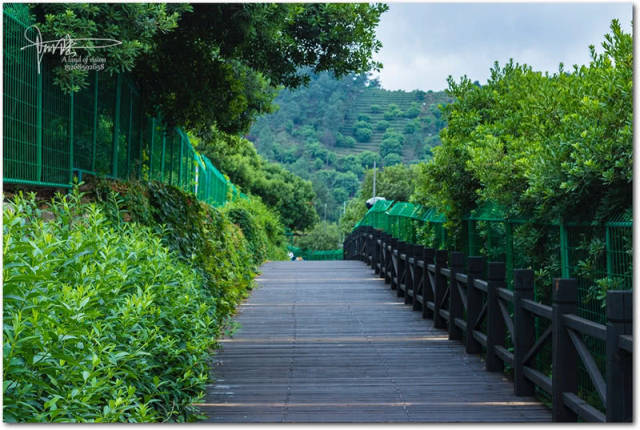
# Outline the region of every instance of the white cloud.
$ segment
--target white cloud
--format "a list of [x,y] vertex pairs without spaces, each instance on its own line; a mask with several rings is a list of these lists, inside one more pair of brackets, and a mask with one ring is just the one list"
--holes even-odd
[[599,47],[604,34],[608,32],[611,19],[618,18],[626,32],[631,30],[632,3],[475,3],[391,3],[389,11],[383,15],[377,34],[384,46],[375,58],[385,65],[379,76],[383,87],[389,89],[426,89],[440,90],[446,88],[446,79],[449,74],[457,78],[465,74],[473,80],[486,81],[490,68],[496,60],[503,64],[511,58],[516,62],[528,64],[536,70],[556,72],[561,61],[568,68],[574,64],[586,64],[589,60],[588,45],[593,44]]

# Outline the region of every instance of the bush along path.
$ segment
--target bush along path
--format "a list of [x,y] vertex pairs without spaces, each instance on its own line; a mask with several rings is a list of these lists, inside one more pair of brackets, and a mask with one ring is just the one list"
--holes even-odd
[[244,215],[244,229],[253,228],[251,242],[227,214],[232,208],[218,210],[173,187],[157,183],[99,182],[84,195],[76,187],[72,194],[56,196],[50,203],[37,202],[34,194],[18,194],[6,201],[3,213],[4,346],[3,363],[4,420],[23,422],[63,422],[84,421],[109,422],[196,421],[198,411],[190,405],[202,398],[208,375],[208,361],[224,322],[250,288],[256,267],[255,249],[261,252],[259,259],[284,256],[283,230],[276,217],[258,201],[234,211]]

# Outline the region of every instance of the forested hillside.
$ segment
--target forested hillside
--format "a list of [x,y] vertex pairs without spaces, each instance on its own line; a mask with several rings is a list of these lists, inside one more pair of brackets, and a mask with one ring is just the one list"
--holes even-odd
[[308,87],[281,91],[275,101],[279,108],[276,112],[260,117],[251,129],[248,138],[253,141],[259,153],[269,160],[280,162],[290,171],[312,182],[316,196],[316,208],[319,215],[330,221],[339,219],[344,202],[355,195],[366,170],[372,166],[374,159],[380,165],[387,166],[403,163],[411,163],[430,158],[432,148],[440,143],[439,132],[445,125],[438,105],[450,101],[445,92],[419,91],[390,91],[380,88],[377,80],[370,80],[364,75],[349,75],[339,80],[326,72],[312,75]]

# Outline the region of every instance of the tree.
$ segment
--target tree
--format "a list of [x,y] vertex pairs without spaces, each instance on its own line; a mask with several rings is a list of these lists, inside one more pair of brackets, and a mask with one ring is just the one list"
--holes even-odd
[[360,142],[367,142],[371,139],[372,132],[371,128],[356,128],[354,132],[355,138]]
[[192,137],[199,151],[206,155],[221,172],[227,175],[232,182],[246,193],[251,193],[261,197],[262,201],[273,209],[278,212],[284,225],[293,230],[303,230],[314,224],[319,219],[312,204],[315,198],[311,183],[300,178],[279,165],[263,160],[257,153],[252,143],[241,137],[229,135],[215,130],[210,133],[210,140],[205,141]]
[[341,247],[341,236],[337,225],[324,222],[320,222],[314,226],[314,228],[303,235],[297,238],[296,243],[297,246],[303,249],[310,250],[334,250]]
[[[399,165],[386,166],[382,169],[378,169],[376,176],[376,194],[389,200],[408,201],[413,192],[415,186],[414,177],[415,173],[414,171],[415,167],[398,164]],[[371,198],[373,190],[373,170],[371,169],[366,172],[358,194],[360,199],[365,200]]]
[[367,168],[369,168],[373,167],[373,162],[375,161],[379,163],[380,162],[380,158],[379,154],[376,153],[371,151],[366,150],[358,154],[358,157],[360,161],[361,166]]
[[396,153],[391,153],[386,155],[383,159],[383,164],[386,166],[390,166],[400,164],[402,163],[402,156]]
[[390,124],[388,121],[384,120],[380,120],[375,123],[375,129],[378,131],[385,131],[388,127],[389,129]]
[[[337,77],[379,69],[380,64],[370,58],[382,46],[375,36],[375,29],[382,13],[389,8],[384,4],[286,3],[200,3],[189,5],[122,4],[86,5],[39,4],[34,6],[34,12],[45,30],[45,39],[69,35],[73,37],[108,37],[120,40],[124,43],[110,54],[112,70],[131,71],[142,88],[149,109],[154,113],[161,112],[169,125],[178,124],[193,131],[207,133],[212,124],[221,130],[232,134],[246,131],[258,114],[271,111],[276,88],[281,85],[293,88],[309,82],[311,73],[332,70]],[[86,73],[73,75],[64,89],[74,91],[86,85]]]
[[383,140],[380,146],[380,154],[383,158],[390,154],[396,154],[401,155],[403,147],[399,140],[390,138],[384,139]]

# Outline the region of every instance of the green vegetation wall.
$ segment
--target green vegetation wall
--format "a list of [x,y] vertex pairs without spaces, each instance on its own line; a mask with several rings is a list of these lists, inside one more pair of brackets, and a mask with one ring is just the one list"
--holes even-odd
[[277,216],[254,197],[216,209],[177,188],[157,182],[148,183],[101,181],[66,196],[59,195],[50,203],[36,201],[34,193],[25,198],[20,193],[5,202],[3,235],[4,401],[3,408],[5,421],[99,421],[110,422],[191,421],[198,417],[193,403],[201,400],[209,375],[208,363],[215,341],[238,302],[248,293],[258,265],[268,258],[285,258],[284,229]]

